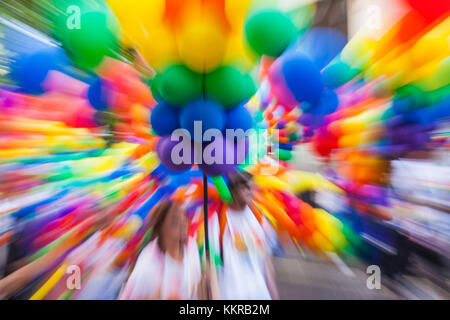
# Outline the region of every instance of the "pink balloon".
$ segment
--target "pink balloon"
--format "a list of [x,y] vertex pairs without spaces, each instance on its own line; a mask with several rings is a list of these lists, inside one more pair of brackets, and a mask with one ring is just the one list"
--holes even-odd
[[285,82],[283,75],[281,71],[282,63],[281,59],[277,59],[272,65],[269,70],[269,81],[271,85],[271,94],[276,98],[278,103],[284,107],[286,111],[290,111],[299,104],[295,99],[295,98],[289,89]]

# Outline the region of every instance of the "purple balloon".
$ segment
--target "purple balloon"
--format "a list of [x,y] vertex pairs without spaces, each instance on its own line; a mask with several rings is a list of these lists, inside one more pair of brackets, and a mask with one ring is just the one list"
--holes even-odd
[[285,128],[286,122],[287,121],[281,120],[276,124],[278,125],[276,125],[278,129],[282,129]]
[[[194,162],[194,150],[192,142],[188,139],[181,139],[177,141],[172,141],[170,134],[159,139],[156,148],[157,153],[162,163],[167,169],[178,172],[183,171],[189,170],[192,166]],[[184,151],[190,153],[189,158],[186,162]],[[177,146],[179,147],[179,152],[172,153],[173,149]]]
[[306,113],[301,115],[298,121],[301,125],[306,126],[310,126],[314,124],[316,119],[315,115]]
[[167,136],[163,137],[160,137],[157,142],[156,147],[157,148],[155,148],[158,155],[158,157],[161,152],[162,154],[162,149],[161,149],[163,145],[163,141],[164,142],[166,137],[169,137]]
[[212,142],[204,145],[202,155],[203,153],[202,164],[199,164],[199,168],[206,174],[210,176],[216,176],[230,173],[234,171],[236,166],[244,162],[248,154],[249,146],[247,138],[239,141],[230,141],[223,137],[220,140],[222,148],[220,148],[220,144],[217,144],[215,148]]
[[420,131],[412,135],[410,142],[410,146],[414,148],[420,148],[427,144],[430,140],[430,136],[429,136],[428,132],[420,132]]

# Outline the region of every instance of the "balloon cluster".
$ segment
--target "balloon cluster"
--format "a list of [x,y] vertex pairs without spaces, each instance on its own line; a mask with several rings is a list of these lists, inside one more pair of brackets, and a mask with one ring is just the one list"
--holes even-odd
[[298,123],[300,113],[295,109],[287,113],[283,112],[280,107],[273,109],[277,105],[273,104],[264,111],[264,117],[268,120],[269,128],[273,142],[273,154],[280,160],[285,161],[289,161],[293,159],[293,155],[292,152],[295,146],[300,143],[301,134],[300,130],[300,126]]
[[[411,1],[411,10],[381,38],[377,41],[355,36],[336,58],[321,73],[330,86],[337,87],[342,101],[338,110],[323,118],[323,122],[312,139],[318,153],[323,156],[329,156],[332,151],[339,148],[361,148],[389,159],[395,158],[408,152],[425,147],[430,140],[430,133],[440,121],[448,117],[450,112],[449,79],[442,74],[448,74],[449,69],[448,58],[450,53],[446,41],[449,22],[445,17],[448,12],[444,6],[430,15],[428,6],[420,5],[421,1]],[[420,16],[423,29],[416,26],[411,19]],[[352,69],[351,76],[342,77],[342,69]],[[392,53],[387,55],[388,46]]]
[[97,111],[96,121],[102,126],[113,118],[114,124],[114,131],[117,133],[133,133],[135,137],[149,141],[154,140],[149,131],[148,119],[150,112],[149,108],[156,103],[152,96],[150,89],[131,65],[121,61],[107,57],[103,59],[102,63],[95,69],[96,75],[92,81],[87,92],[87,97],[90,103]]
[[[162,137],[159,141],[157,151],[163,164],[171,171],[183,171],[191,168],[193,162],[198,163],[201,170],[209,176],[218,176],[228,173],[244,161],[248,153],[248,137],[241,139],[221,139],[219,151],[220,164],[208,164],[202,157],[212,143],[202,143],[204,133],[209,129],[216,129],[225,133],[229,130],[245,132],[253,126],[252,117],[245,107],[245,103],[254,95],[256,90],[252,77],[246,73],[242,62],[249,56],[253,56],[255,61],[257,56],[279,56],[297,36],[298,30],[287,16],[276,10],[257,10],[246,19],[249,2],[245,1],[215,1],[207,2],[193,1],[179,2],[165,1],[165,12],[161,17],[159,26],[173,35],[165,40],[166,44],[173,38],[178,39],[174,45],[178,50],[171,55],[163,54],[147,58],[150,64],[159,72],[151,82],[152,91],[159,103],[152,111],[151,124],[154,132]],[[189,149],[189,144],[201,154],[200,163],[190,155],[184,163],[173,163],[173,152],[181,140],[171,141],[170,135],[178,128],[184,129],[191,139],[185,141],[185,149]],[[195,122],[201,122],[200,137],[195,134]],[[229,153],[234,153],[234,162],[225,161]],[[144,56],[147,49],[142,45]],[[235,155],[246,154],[238,159]]]
[[440,7],[430,6],[424,1],[405,1],[409,6],[406,14],[378,40],[356,35],[321,72],[325,86],[334,90],[338,94],[339,108],[322,116],[319,123],[309,119],[309,114],[302,115],[300,123],[306,126],[316,126],[309,140],[317,154],[327,159],[338,160],[336,183],[350,195],[353,202],[362,207],[360,212],[370,212],[383,218],[390,218],[388,213],[376,209],[387,204],[386,186],[389,176],[389,161],[400,157],[404,157],[418,150],[426,150],[431,147],[434,139],[434,131],[444,124],[450,115],[450,105],[449,76],[449,59],[450,53],[447,43],[449,24],[448,13],[450,9],[446,1],[439,1]]
[[53,31],[55,39],[59,40],[67,51],[69,55],[76,65],[82,68],[89,70],[99,65],[105,56],[117,57],[122,33],[120,24],[115,15],[104,1],[100,0],[94,0],[90,1],[82,0],[52,0],[52,4],[55,9],[51,11],[50,18],[53,23]]
[[342,190],[319,175],[305,172],[290,170],[280,167],[277,174],[270,176],[258,174],[258,169],[254,167],[256,190],[254,197],[254,206],[275,225],[277,229],[286,230],[291,237],[298,246],[302,245],[309,250],[318,254],[323,254],[331,252],[336,252],[344,254],[354,254],[360,242],[358,235],[354,233],[350,225],[344,223],[334,216],[322,209],[316,208],[296,197],[295,193],[310,187],[303,184],[309,184],[318,190],[322,189],[342,193]]

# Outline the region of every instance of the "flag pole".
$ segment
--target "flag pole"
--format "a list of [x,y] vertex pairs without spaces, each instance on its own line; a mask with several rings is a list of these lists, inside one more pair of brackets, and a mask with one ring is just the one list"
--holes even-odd
[[208,226],[208,189],[207,176],[204,172],[203,175],[203,201],[204,221],[204,238],[205,244],[206,256],[207,262],[209,259],[209,247]]

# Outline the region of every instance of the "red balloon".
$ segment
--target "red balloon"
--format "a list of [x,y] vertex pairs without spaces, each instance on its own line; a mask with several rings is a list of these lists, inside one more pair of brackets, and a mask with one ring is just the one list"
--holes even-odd
[[410,7],[416,11],[429,21],[432,21],[444,15],[449,15],[450,11],[450,0],[432,0],[434,1],[426,0],[406,0]]
[[331,153],[333,150],[338,148],[338,138],[333,135],[324,127],[317,129],[312,139],[313,146],[318,155],[325,157],[329,157]]

